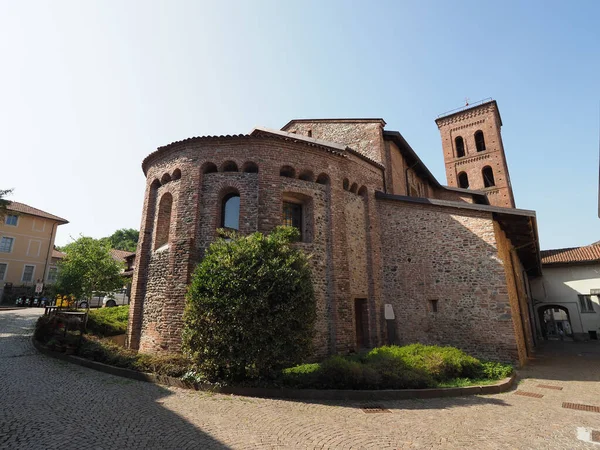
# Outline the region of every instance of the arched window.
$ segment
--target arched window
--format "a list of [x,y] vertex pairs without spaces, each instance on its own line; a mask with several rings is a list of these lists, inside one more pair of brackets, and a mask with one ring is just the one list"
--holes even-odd
[[330,182],[329,176],[327,174],[323,173],[322,173],[318,175],[316,182],[319,184],[328,185]]
[[172,180],[179,180],[181,177],[181,170],[179,169],[175,169],[172,176]]
[[458,184],[460,188],[469,188],[469,183],[467,174],[464,172],[462,172],[458,174]]
[[353,193],[357,193],[358,189],[358,187],[357,183],[353,183],[351,187],[350,188],[350,192]]
[[232,161],[226,161],[222,166],[222,172],[238,172],[238,167],[236,163]]
[[162,176],[161,181],[161,182],[163,185],[171,181],[171,176],[167,173],[166,173]]
[[455,138],[456,157],[464,157],[465,155],[465,150],[463,137],[459,136]]
[[218,172],[216,164],[209,162],[204,164],[202,171],[203,174],[215,173]]
[[495,186],[495,182],[492,168],[489,166],[487,166],[482,169],[482,175],[484,183],[484,187],[491,187]]
[[247,162],[243,165],[242,170],[242,172],[247,173],[258,173],[259,169],[257,164],[253,162]]
[[169,242],[169,237],[171,221],[171,217],[173,198],[170,193],[166,193],[161,197],[159,205],[156,228],[155,249],[158,249]]
[[280,176],[291,178],[294,178],[295,176],[295,169],[289,166],[283,166],[280,170]]
[[480,129],[475,133],[474,137],[475,137],[476,148],[478,152],[485,151],[486,149],[484,137],[483,133]]
[[343,189],[347,191],[348,189],[349,191],[349,185],[350,187],[349,181],[346,177],[343,181]]
[[221,212],[221,227],[224,228],[234,230],[239,230],[240,197],[239,193],[233,192],[225,196],[222,201]]

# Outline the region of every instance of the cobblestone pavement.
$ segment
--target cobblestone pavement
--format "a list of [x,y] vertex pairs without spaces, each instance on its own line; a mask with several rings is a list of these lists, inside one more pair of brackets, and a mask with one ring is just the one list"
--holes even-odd
[[[577,440],[577,427],[600,430],[600,414],[561,408],[563,401],[600,406],[600,345],[596,343],[552,343],[543,348],[529,366],[520,372],[521,380],[516,390],[498,395],[440,399],[379,402],[392,413],[366,414],[359,403],[337,402],[301,402],[216,395],[165,387],[124,379],[65,363],[36,353],[30,342],[31,326],[40,312],[35,310],[0,311],[0,449],[154,449],[257,448],[324,449],[328,448],[485,449],[600,449],[600,445]],[[519,391],[543,394],[542,399],[516,395]],[[562,387],[562,390],[540,388],[540,384]]]

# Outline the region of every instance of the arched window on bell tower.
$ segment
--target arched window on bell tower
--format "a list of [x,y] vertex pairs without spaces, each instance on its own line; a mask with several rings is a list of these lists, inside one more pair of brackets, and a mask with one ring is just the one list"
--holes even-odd
[[495,186],[495,182],[492,168],[489,166],[485,166],[482,170],[482,175],[484,183],[484,187],[491,187]]
[[455,142],[456,156],[460,158],[465,156],[465,152],[464,141],[462,137],[458,135],[455,139]]
[[485,141],[483,133],[481,130],[478,130],[474,135],[477,152],[485,151],[486,149]]
[[464,172],[460,172],[458,175],[458,184],[460,188],[465,188],[465,189],[469,188],[469,183],[467,174]]

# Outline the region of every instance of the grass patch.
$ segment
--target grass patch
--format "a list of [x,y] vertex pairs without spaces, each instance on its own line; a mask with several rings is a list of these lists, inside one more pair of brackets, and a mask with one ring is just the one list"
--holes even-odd
[[145,372],[174,377],[181,377],[188,371],[191,364],[190,360],[180,354],[162,354],[154,355],[139,353],[129,349],[121,347],[106,339],[102,339],[89,335],[84,337],[80,346],[77,352],[78,356],[95,361],[114,366]]
[[284,369],[278,382],[285,386],[295,388],[340,389],[412,389],[442,387],[458,387],[491,384],[512,374],[513,370],[511,365],[495,362],[483,362],[453,347],[428,346],[420,344],[414,344],[403,347],[395,346],[386,346],[373,349],[367,353],[345,357],[333,356],[320,363],[306,364]]
[[87,332],[99,337],[105,337],[114,336],[126,333],[129,314],[129,305],[121,306],[107,308],[102,308],[90,310],[88,317],[87,328]]

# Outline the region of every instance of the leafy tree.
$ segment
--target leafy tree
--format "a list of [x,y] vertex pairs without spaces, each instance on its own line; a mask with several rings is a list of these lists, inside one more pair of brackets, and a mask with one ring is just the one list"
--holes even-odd
[[59,267],[57,283],[57,291],[66,294],[72,294],[79,298],[91,298],[93,292],[109,292],[122,287],[123,283],[120,273],[122,264],[114,260],[110,254],[110,245],[89,237],[82,237],[64,246],[62,251],[67,255],[58,263]]
[[126,251],[135,252],[136,250],[139,237],[139,231],[134,229],[120,229],[116,231],[110,236],[100,239],[105,242],[108,242],[111,248]]
[[297,363],[310,354],[316,313],[314,293],[308,260],[304,253],[290,244],[299,238],[298,230],[290,227],[280,227],[268,236],[258,233],[243,237],[226,232],[226,239],[219,239],[209,247],[205,257],[195,271],[188,293],[184,317],[183,348],[207,379],[237,381],[255,378],[269,378],[281,369]]
[[0,190],[0,218],[3,218],[6,214],[8,205],[12,202],[4,198],[11,193],[13,189],[8,189],[10,190]]

